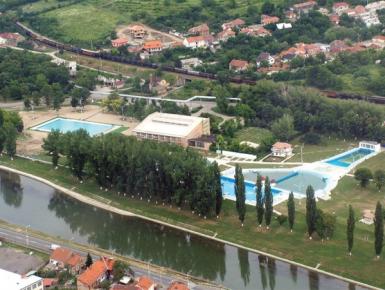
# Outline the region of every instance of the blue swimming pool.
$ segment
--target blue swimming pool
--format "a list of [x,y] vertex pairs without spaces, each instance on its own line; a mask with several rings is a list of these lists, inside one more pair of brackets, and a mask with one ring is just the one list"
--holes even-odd
[[71,119],[60,118],[56,118],[32,128],[34,130],[49,132],[53,130],[58,130],[63,133],[77,131],[75,130],[84,129],[92,136],[107,132],[111,130],[111,129],[115,127],[114,125],[98,123],[77,120]]
[[[234,184],[235,180],[232,178],[224,176],[221,176],[222,191],[226,196],[230,197],[235,198],[234,188]],[[246,199],[247,202],[254,202],[256,201],[256,197],[255,184],[245,181],[245,185]],[[274,188],[272,188],[272,192],[273,196],[278,194],[282,192],[281,191]]]
[[354,150],[346,153],[347,154],[338,155],[334,158],[327,160],[326,159],[326,163],[336,166],[343,167],[348,167],[353,163],[374,152],[373,150],[362,148],[358,148]]

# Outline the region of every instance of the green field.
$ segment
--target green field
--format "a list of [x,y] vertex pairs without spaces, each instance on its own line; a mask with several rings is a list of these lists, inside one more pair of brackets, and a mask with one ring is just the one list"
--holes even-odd
[[[328,271],[384,288],[385,286],[385,276],[381,274],[385,266],[385,254],[378,260],[374,259],[373,232],[373,226],[356,223],[355,241],[352,258],[347,255],[346,244],[346,226],[347,208],[349,204],[353,205],[356,211],[356,217],[360,218],[360,212],[364,209],[373,209],[378,199],[384,203],[385,189],[380,192],[371,184],[365,189],[361,189],[353,178],[345,177],[341,180],[337,188],[333,191],[331,200],[318,202],[318,206],[330,213],[334,213],[337,217],[337,222],[335,235],[331,240],[322,242],[316,238],[311,241],[307,238],[304,211],[304,200],[297,201],[297,216],[294,232],[290,233],[286,225],[280,226],[274,220],[271,228],[268,232],[264,227],[260,228],[256,226],[255,209],[248,205],[245,225],[242,229],[236,214],[234,203],[226,200],[220,219],[202,219],[188,211],[180,211],[174,207],[173,208],[160,206],[135,199],[119,197],[112,192],[104,192],[91,180],[87,180],[82,184],[72,177],[66,169],[61,167],[57,170],[52,170],[50,165],[27,161],[19,158],[11,161],[6,157],[1,157],[0,163],[27,172],[43,177],[67,188],[72,188],[78,192],[97,199],[111,200],[110,205],[125,209],[160,220],[168,222],[207,234],[217,234],[217,237],[233,242],[264,251],[314,267],[320,262],[320,269]],[[375,168],[385,160],[385,152],[361,165]],[[283,203],[275,208],[286,214],[286,208]]]
[[[61,40],[76,43],[87,43],[90,47],[92,41],[97,42],[104,41],[119,24],[128,24],[135,21],[143,22],[150,24],[159,17],[173,15],[177,15],[193,6],[199,6],[203,7],[200,17],[209,21],[218,16],[213,14],[213,11],[202,5],[200,0],[187,0],[183,1],[177,0],[113,0],[109,1],[103,0],[86,0],[81,2],[73,3],[67,1],[49,0],[43,0],[28,4],[23,6],[23,11],[27,13],[31,12],[36,13],[38,18],[49,20],[53,20],[49,29],[35,24],[34,28],[42,32],[52,31],[51,36],[57,36]],[[228,8],[228,2],[217,1],[218,5],[223,6],[226,12],[231,16],[245,15],[248,5],[259,5],[264,2],[260,0],[235,0],[236,4],[235,8]],[[182,27],[173,27],[180,30]],[[162,26],[156,20],[156,24]]]
[[253,142],[259,144],[261,144],[262,140],[266,138],[272,137],[272,133],[268,130],[263,128],[253,127],[248,127],[240,130],[236,132],[235,136],[235,140],[238,142],[246,141]]

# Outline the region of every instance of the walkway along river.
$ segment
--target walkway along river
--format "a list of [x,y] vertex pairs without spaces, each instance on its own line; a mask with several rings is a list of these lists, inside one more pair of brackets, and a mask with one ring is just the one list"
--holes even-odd
[[235,290],[252,289],[275,289],[279,290],[324,289],[364,289],[358,286],[350,285],[346,282],[263,256],[214,241],[209,240],[177,230],[146,221],[135,217],[127,217],[106,211],[78,201],[41,182],[13,173],[0,170],[0,219],[23,226],[29,226],[33,229],[55,236],[85,244],[89,244],[166,267],[217,282]]

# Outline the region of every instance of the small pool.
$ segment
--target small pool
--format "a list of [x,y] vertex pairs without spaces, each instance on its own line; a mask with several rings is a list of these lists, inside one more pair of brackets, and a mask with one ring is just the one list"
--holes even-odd
[[80,129],[84,129],[88,132],[90,136],[92,136],[108,132],[118,126],[107,124],[83,121],[72,119],[60,118],[56,118],[41,124],[32,128],[34,130],[42,131],[46,132],[50,132],[53,130],[58,130],[63,133],[71,132],[76,131]]
[[345,153],[347,154],[338,155],[334,158],[327,160],[326,159],[326,163],[336,166],[343,167],[348,167],[353,163],[374,152],[373,150],[362,148],[358,148],[358,149]]

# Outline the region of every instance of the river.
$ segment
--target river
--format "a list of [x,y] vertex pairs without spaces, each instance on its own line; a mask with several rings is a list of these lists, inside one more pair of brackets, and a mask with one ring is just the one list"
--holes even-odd
[[213,281],[235,290],[255,290],[259,289],[292,290],[310,289],[315,290],[364,289],[358,286],[350,285],[343,281],[320,274],[260,255],[217,242],[205,239],[173,229],[148,222],[138,218],[126,217],[111,213],[80,202],[42,183],[26,177],[0,170],[0,219],[15,224],[23,226],[29,226],[33,229],[55,236],[85,244],[89,244],[121,254],[176,270]]

